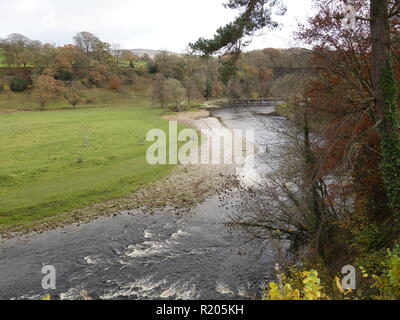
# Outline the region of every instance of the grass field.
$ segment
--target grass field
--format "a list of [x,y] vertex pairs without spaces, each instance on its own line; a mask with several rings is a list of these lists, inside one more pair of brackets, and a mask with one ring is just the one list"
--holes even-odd
[[[134,63],[134,68],[137,69],[141,69],[146,70],[148,65],[149,64],[145,61],[137,61],[135,62]],[[129,68],[130,66],[129,61],[125,60],[123,60],[119,62],[119,66]]]
[[[116,107],[105,107],[113,102],[108,101],[102,108],[32,112],[1,113],[0,119],[0,229],[18,225],[29,225],[64,212],[104,200],[122,196],[171,172],[172,166],[151,166],[147,164],[145,156],[149,143],[143,144],[147,131],[153,128],[168,129],[168,122],[160,117],[162,109],[146,106],[132,107],[128,106]],[[85,139],[90,144],[85,147]]]

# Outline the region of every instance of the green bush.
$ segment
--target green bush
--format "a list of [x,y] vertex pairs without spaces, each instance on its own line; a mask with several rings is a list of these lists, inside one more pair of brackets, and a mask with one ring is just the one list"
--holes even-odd
[[59,70],[58,71],[55,76],[56,81],[57,80],[66,81],[71,81],[73,80],[73,76],[72,73],[66,70],[61,70],[63,69]]
[[26,90],[29,86],[29,81],[23,78],[18,77],[14,77],[11,81],[9,85],[12,91],[15,92],[21,92]]
[[150,62],[147,66],[147,70],[150,74],[154,74],[158,72],[159,71],[158,68],[157,64],[151,63]]
[[379,300],[398,300],[400,297],[400,244],[397,244],[393,250],[387,249],[387,254],[385,259],[381,263],[381,268],[382,270],[380,275],[372,275],[372,277],[375,281],[371,288],[377,289],[379,293],[372,298]]

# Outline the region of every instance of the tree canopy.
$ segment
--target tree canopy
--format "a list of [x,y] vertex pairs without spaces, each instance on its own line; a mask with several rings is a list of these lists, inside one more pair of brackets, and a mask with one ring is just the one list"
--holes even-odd
[[278,22],[274,20],[274,15],[284,15],[286,12],[286,5],[280,0],[230,0],[225,5],[226,8],[239,10],[241,12],[234,21],[218,29],[213,39],[200,38],[196,42],[189,45],[193,52],[202,54],[208,56],[217,53],[236,53],[241,51],[241,49],[249,44],[251,36],[256,32],[264,28],[274,29],[278,27]]

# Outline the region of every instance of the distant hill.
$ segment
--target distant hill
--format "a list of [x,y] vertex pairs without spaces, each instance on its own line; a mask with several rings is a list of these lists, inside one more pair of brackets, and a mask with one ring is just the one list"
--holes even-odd
[[[163,50],[142,49],[141,49],[127,49],[130,51],[135,55],[140,57],[146,54],[150,57],[153,58],[157,55],[161,53]],[[168,51],[169,54],[177,55],[181,55],[179,53],[173,52]]]

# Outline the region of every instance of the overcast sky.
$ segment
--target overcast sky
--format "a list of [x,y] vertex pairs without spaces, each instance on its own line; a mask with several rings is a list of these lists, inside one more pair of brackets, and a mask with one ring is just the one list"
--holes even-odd
[[[0,0],[0,37],[5,37],[11,33],[21,33],[32,39],[61,45],[71,43],[74,34],[80,31],[88,31],[95,34],[103,41],[110,43],[119,43],[124,48],[164,49],[179,52],[183,52],[189,42],[193,42],[201,36],[206,37],[211,37],[217,28],[232,20],[237,13],[229,9],[225,9],[222,5],[227,0]],[[297,20],[304,20],[311,10],[311,0],[285,0],[289,7],[286,17],[278,19],[285,25],[281,30],[263,34],[254,39],[251,49],[270,47],[280,48],[292,45],[291,33],[295,29]]]

